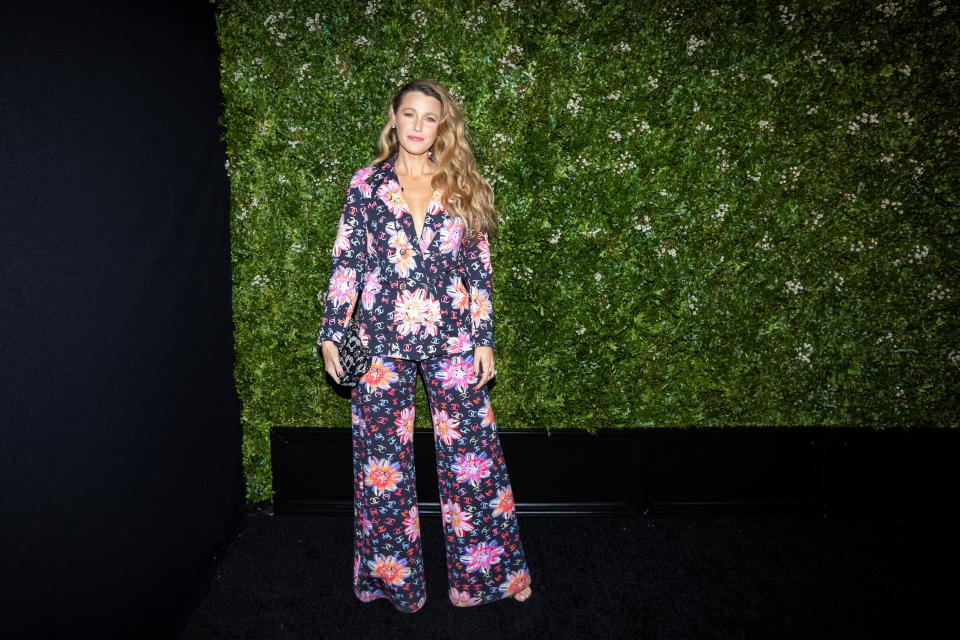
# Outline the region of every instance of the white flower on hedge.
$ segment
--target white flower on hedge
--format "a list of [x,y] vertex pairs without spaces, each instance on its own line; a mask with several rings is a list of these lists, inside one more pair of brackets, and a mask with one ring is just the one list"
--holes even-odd
[[653,76],[648,76],[647,85],[648,83],[648,88],[652,90],[658,88],[659,84],[659,79]]
[[613,170],[615,174],[619,175],[629,170],[634,169],[638,166],[636,164],[631,158],[630,154],[626,152],[620,155],[618,163]]
[[262,292],[266,287],[270,281],[269,277],[265,275],[256,275],[252,281],[252,285],[258,287]]
[[886,198],[881,201],[881,208],[885,209],[888,207],[894,208],[897,213],[903,213],[902,206],[902,202],[896,201],[892,201]]
[[479,11],[474,12],[468,12],[461,22],[466,30],[470,31],[477,31],[481,25],[485,22],[485,19]]
[[804,56],[807,60],[811,61],[817,64],[823,64],[826,62],[826,58],[818,48],[808,52],[806,51],[803,52]]
[[281,20],[291,18],[290,12],[280,12],[276,14],[271,14],[266,17],[263,24],[276,46],[282,46],[285,40],[289,35],[285,32],[280,30],[278,24]]
[[575,93],[568,101],[566,107],[571,113],[571,114],[576,117],[580,110],[581,97]]
[[720,204],[711,217],[713,218],[720,219],[720,220],[724,219],[726,213],[729,209],[729,204]]
[[926,258],[929,254],[929,247],[925,245],[924,246],[914,245],[913,249],[913,253],[908,257],[908,262],[914,263],[915,262],[919,262]]
[[866,124],[879,123],[878,115],[862,112],[855,121],[851,121],[847,126],[847,132],[851,134],[857,133],[861,128],[861,123]]
[[792,293],[797,294],[804,289],[803,285],[798,281],[790,280],[785,283],[786,289]]
[[524,266],[525,267],[514,266],[513,270],[517,278],[523,280],[529,281],[532,279],[533,271],[530,267]]
[[[307,73],[312,63],[307,62],[302,64],[297,68],[298,78],[298,82],[302,82],[304,80]],[[295,128],[291,127],[292,131]]]
[[887,332],[885,335],[878,336],[875,342],[877,345],[882,344],[886,342],[892,343],[896,342],[891,332]]
[[688,306],[693,314],[695,315],[698,313],[697,304],[696,304],[698,299],[695,295],[691,294],[688,299]]
[[791,166],[781,175],[779,180],[779,184],[784,184],[788,182],[794,183],[798,180],[801,170],[795,166]]
[[512,44],[507,46],[507,48],[503,56],[497,60],[500,64],[499,70],[501,74],[508,70],[513,70],[517,69],[518,63],[523,54],[523,50],[521,46]]
[[621,54],[631,51],[631,46],[626,42],[622,41],[613,47],[613,48],[616,53]]
[[884,14],[884,17],[894,17],[901,11],[901,7],[900,3],[894,2],[884,2],[878,5],[877,5],[876,9]]
[[598,272],[594,274],[594,276],[595,280],[599,281],[602,277],[602,275]]
[[677,253],[675,248],[671,246],[668,247],[666,243],[661,243],[661,245],[654,251],[658,258],[664,255],[669,255],[672,257],[676,257]]
[[876,248],[876,238],[870,238],[866,244],[863,240],[859,240],[850,244],[850,250],[854,252],[860,252],[866,249],[872,249]]
[[317,31],[320,27],[321,23],[321,16],[319,13],[315,13],[313,17],[308,17],[305,21],[305,26],[309,32],[313,32]]
[[617,90],[606,95],[606,99],[613,100],[618,100],[621,95],[621,91]]
[[773,122],[766,120],[759,120],[758,123],[758,128],[762,131],[770,132],[774,131],[774,126]]
[[513,141],[503,133],[497,133],[492,136],[491,141],[491,146],[497,150],[501,150],[504,146]]
[[558,228],[554,233],[549,240],[550,243],[555,244],[558,242],[561,236],[561,232]]
[[904,111],[902,112],[897,111],[896,116],[899,120],[900,119],[908,125],[912,125],[914,121],[914,118],[910,116],[909,112]]
[[582,326],[575,330],[575,332],[579,335],[582,335],[586,331],[584,327]]
[[939,284],[929,292],[928,297],[932,300],[942,300],[950,298],[950,294],[951,290],[945,287],[941,284]]
[[365,15],[370,16],[375,15],[379,11],[380,7],[380,1],[372,0],[367,3],[365,10]]
[[[646,232],[651,230],[652,226],[650,223],[649,216],[643,216],[642,221],[635,224],[633,228],[640,231]],[[632,218],[636,221],[637,217]]]
[[960,364],[960,350],[953,350],[948,355],[948,359],[951,363],[956,364]]
[[808,222],[813,226],[816,226],[820,224],[823,216],[823,214],[816,211],[812,211],[811,214],[812,214]]
[[506,12],[513,9],[515,4],[513,0],[501,0],[497,5],[497,7],[501,13]]
[[924,168],[917,163],[918,161],[912,158],[906,160],[913,164],[918,165],[914,167],[914,177],[917,178],[924,173]]
[[774,86],[778,86],[778,81],[769,73],[762,75],[762,78],[766,80]]
[[414,23],[421,27],[426,27],[428,22],[426,13],[421,9],[415,9],[411,14],[411,18]]
[[764,251],[770,250],[771,246],[769,240],[770,240],[767,233],[764,233],[763,238],[754,245]]
[[797,347],[796,351],[797,353],[797,359],[805,363],[810,364],[810,356],[812,353],[813,348],[811,344],[807,343],[803,343],[802,347]]
[[691,56],[699,48],[704,44],[705,44],[705,40],[699,39],[695,36],[691,35],[688,40],[686,50],[688,56]]
[[369,44],[369,40],[364,36],[360,35],[354,40],[354,44],[359,47],[367,46]]
[[834,271],[833,274],[834,279],[837,281],[834,286],[837,291],[840,291],[843,284],[845,280],[838,272]]
[[780,4],[778,8],[780,12],[780,17],[781,23],[785,25],[788,30],[791,30],[793,27],[793,23],[796,18],[797,13],[790,11],[790,7]]

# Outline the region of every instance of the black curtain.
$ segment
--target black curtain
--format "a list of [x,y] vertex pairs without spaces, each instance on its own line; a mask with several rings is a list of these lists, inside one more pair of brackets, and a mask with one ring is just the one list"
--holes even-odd
[[146,2],[0,2],[0,322],[0,519],[0,637],[174,637],[205,590],[219,554],[245,521],[239,406],[233,380],[228,187],[220,122],[219,59],[213,5],[203,0]]

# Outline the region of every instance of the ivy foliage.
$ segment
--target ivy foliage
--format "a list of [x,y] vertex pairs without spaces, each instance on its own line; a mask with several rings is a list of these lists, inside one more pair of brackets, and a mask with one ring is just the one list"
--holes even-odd
[[[959,426],[960,337],[956,312],[958,201],[958,61],[956,7],[940,2],[601,2],[597,0],[361,2],[229,0],[218,3],[217,23],[232,205],[233,273],[237,387],[243,403],[244,461],[251,500],[271,497],[268,432],[271,425],[351,426],[347,396],[326,375],[314,344],[330,274],[330,254],[349,175],[372,161],[389,99],[404,82],[427,76],[449,87],[464,107],[480,170],[494,186],[502,236],[492,245],[498,376],[491,389],[500,428],[577,429],[748,425]],[[418,393],[418,428],[431,428],[422,385]]]

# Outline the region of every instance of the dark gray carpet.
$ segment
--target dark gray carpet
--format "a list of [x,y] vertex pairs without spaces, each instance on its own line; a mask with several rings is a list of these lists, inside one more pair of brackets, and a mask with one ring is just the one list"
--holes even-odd
[[523,604],[509,599],[466,609],[452,606],[447,599],[440,516],[421,516],[428,589],[428,603],[415,614],[400,614],[384,599],[362,604],[352,593],[351,517],[276,517],[252,510],[248,526],[224,555],[211,588],[184,632],[183,639],[429,638],[466,640],[504,638],[758,638],[769,639],[814,638],[929,638],[953,603],[956,531],[945,520],[917,519],[731,517],[727,518],[590,518],[520,517],[521,533],[532,578],[533,596]]

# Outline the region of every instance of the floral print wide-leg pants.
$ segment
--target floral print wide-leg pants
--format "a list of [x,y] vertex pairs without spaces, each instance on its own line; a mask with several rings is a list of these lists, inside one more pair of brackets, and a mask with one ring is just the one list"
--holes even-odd
[[354,499],[354,535],[353,586],[356,597],[365,602],[385,597],[401,612],[414,613],[426,603],[426,593],[414,472],[413,441],[416,374],[419,367],[425,377],[433,426],[450,600],[455,606],[470,607],[512,596],[532,583],[521,543],[512,490],[486,385],[475,391],[473,350],[416,361],[374,356],[369,370],[352,392]]

